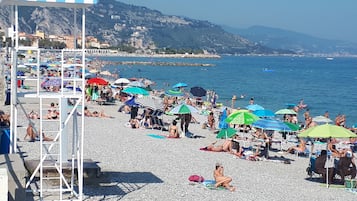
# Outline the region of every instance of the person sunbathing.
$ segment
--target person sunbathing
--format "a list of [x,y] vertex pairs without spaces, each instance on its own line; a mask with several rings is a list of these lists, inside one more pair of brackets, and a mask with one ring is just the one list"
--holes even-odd
[[[38,137],[34,129],[32,124],[30,122],[27,128],[26,133],[26,134],[24,138],[24,141],[27,137],[28,135],[30,138],[30,142],[32,142],[36,141],[36,137],[37,139]],[[46,136],[44,135],[46,134],[42,133],[42,140],[45,141],[53,141],[53,139]]]
[[300,142],[297,146],[289,147],[287,151],[285,152],[291,153],[295,153],[297,150],[297,152],[304,153],[306,149],[306,142],[302,139],[299,140]]
[[105,114],[103,110],[99,112],[97,111],[95,111],[91,112],[85,105],[84,111],[84,115],[87,117],[93,117],[108,118],[113,118],[115,117],[110,116],[106,114]]
[[217,188],[221,186],[222,186],[231,191],[235,191],[235,187],[231,186],[230,183],[232,180],[232,178],[225,176],[224,175],[224,169],[222,165],[223,164],[217,163],[216,164],[214,172],[214,178],[216,182],[215,187]]
[[227,139],[222,145],[214,145],[218,142],[214,142],[208,146],[204,147],[203,150],[211,151],[216,152],[226,152],[233,153],[232,148],[232,140],[228,139],[230,140]]
[[26,134],[24,138],[24,141],[27,137],[28,136],[30,137],[30,141],[32,142],[35,141],[35,140],[37,136],[36,132],[35,132],[33,127],[31,123],[29,123],[27,128],[26,130]]

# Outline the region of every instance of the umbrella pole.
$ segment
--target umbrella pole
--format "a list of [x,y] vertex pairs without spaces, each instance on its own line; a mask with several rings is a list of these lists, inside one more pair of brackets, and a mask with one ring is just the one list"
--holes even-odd
[[326,167],[326,172],[327,170],[326,175],[326,188],[329,188],[329,162],[330,156],[329,151],[330,151],[328,147],[328,143],[331,141],[329,140],[326,146],[327,146],[327,150],[326,165],[325,163]]

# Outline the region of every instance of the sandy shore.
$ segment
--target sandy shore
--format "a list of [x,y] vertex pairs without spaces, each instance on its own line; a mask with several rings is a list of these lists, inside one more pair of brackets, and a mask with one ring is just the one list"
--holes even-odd
[[[97,183],[84,185],[85,200],[229,200],[345,200],[356,200],[357,194],[349,192],[342,188],[327,188],[322,184],[307,180],[308,176],[305,170],[308,165],[308,158],[300,157],[290,154],[283,156],[292,159],[291,164],[285,164],[280,162],[264,161],[250,161],[236,158],[227,153],[218,153],[202,151],[198,149],[216,141],[215,135],[207,129],[202,129],[202,123],[206,121],[206,116],[194,114],[194,116],[201,124],[190,124],[190,131],[202,138],[158,139],[147,136],[149,134],[167,134],[167,132],[149,129],[134,129],[125,127],[125,123],[129,120],[130,116],[116,111],[120,105],[99,105],[92,103],[87,105],[91,111],[104,109],[105,113],[115,118],[108,118],[85,117],[85,158],[97,161],[102,170],[102,174]],[[191,175],[198,174],[209,180],[213,179],[214,164],[221,161],[225,169],[225,174],[233,178],[232,184],[238,188],[234,193],[226,190],[211,190],[200,184],[191,185],[187,178]],[[38,159],[39,142],[28,142],[23,140],[27,123],[23,114],[19,116],[19,125],[24,126],[19,128],[18,144],[21,151],[27,155],[26,159]],[[38,108],[36,100],[25,100],[24,105],[25,109]],[[164,115],[163,120],[169,123],[175,117]],[[270,152],[270,156],[281,155],[277,152]],[[10,111],[9,106],[5,106],[4,111]],[[38,196],[33,198],[38,201]],[[221,139],[218,143],[224,142]]]

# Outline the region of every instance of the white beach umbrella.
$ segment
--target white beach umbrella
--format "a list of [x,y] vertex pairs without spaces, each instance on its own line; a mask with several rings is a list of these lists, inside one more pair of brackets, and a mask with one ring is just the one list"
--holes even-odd
[[330,123],[334,122],[330,119],[324,116],[320,116],[322,115],[314,117],[313,117],[312,121],[316,122],[317,123]]
[[120,78],[114,81],[114,85],[117,85],[122,86],[126,85],[130,83],[130,82],[131,81],[126,78]]

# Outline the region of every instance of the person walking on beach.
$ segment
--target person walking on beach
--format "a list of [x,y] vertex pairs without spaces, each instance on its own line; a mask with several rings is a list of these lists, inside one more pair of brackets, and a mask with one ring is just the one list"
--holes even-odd
[[229,190],[233,192],[236,188],[230,185],[230,183],[232,180],[232,178],[225,176],[224,175],[224,169],[222,165],[223,164],[217,163],[216,164],[214,172],[214,177],[216,182],[215,187],[217,188],[221,186],[222,186]]

